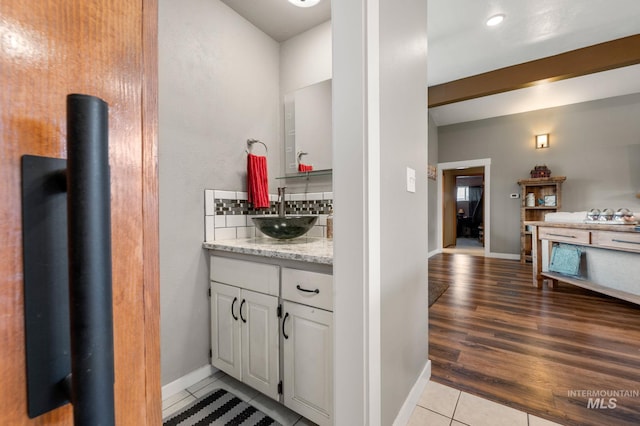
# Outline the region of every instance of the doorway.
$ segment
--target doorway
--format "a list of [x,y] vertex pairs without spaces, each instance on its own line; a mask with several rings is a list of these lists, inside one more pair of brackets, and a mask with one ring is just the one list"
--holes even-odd
[[439,247],[442,252],[459,253],[465,253],[484,256],[488,256],[490,245],[489,237],[490,209],[489,196],[490,160],[486,159],[465,161],[439,164],[438,169],[441,183],[438,187],[438,221],[441,231],[439,235]]

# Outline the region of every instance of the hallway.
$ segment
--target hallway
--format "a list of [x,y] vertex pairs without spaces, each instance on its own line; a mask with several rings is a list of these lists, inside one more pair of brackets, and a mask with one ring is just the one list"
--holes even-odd
[[450,246],[442,249],[442,252],[448,254],[468,254],[478,256],[485,256],[485,249],[482,243],[476,238],[471,238],[457,237],[455,246]]

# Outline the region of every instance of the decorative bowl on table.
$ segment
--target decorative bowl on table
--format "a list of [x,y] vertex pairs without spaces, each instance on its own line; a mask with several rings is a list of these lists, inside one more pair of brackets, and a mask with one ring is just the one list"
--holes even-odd
[[265,216],[251,218],[259,231],[270,237],[277,239],[292,239],[304,235],[311,229],[318,219],[318,216]]
[[601,213],[599,209],[591,209],[587,214],[587,220],[590,221],[596,221],[599,219],[600,213]]
[[626,208],[620,208],[614,213],[612,209],[607,208],[601,211],[598,209],[593,209],[588,212],[586,220],[583,222],[588,223],[610,224],[619,225],[619,224],[626,225],[633,225],[638,223],[637,218],[635,217],[633,212]]
[[620,208],[614,213],[613,220],[618,223],[627,224],[636,224],[637,221],[633,213],[629,209],[625,208]]
[[598,219],[599,220],[604,222],[613,220],[614,214],[613,210],[609,208],[604,208],[601,212]]

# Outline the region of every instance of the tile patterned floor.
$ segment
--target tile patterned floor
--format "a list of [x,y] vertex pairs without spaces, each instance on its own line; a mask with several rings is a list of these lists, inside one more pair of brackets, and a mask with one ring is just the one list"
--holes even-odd
[[218,372],[213,375],[174,395],[169,397],[163,401],[162,407],[163,411],[163,419],[167,418],[193,402],[214,390],[220,388],[224,389],[232,393],[239,398],[265,413],[284,426],[314,426],[315,424],[311,422],[268,397],[261,394],[257,391],[221,372]]
[[558,424],[494,402],[430,381],[427,385],[418,403],[415,408],[408,424],[410,426],[500,426],[558,426]]
[[[427,385],[409,420],[408,426],[559,426],[558,424],[526,413],[431,381]],[[314,426],[312,422],[238,381],[220,372],[168,398],[163,401],[163,418],[166,418],[215,389],[222,388],[234,394],[270,416],[284,426]]]

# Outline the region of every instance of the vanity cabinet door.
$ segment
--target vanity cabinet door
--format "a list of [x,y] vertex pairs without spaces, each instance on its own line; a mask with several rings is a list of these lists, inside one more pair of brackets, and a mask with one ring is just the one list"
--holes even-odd
[[212,365],[224,372],[274,399],[278,400],[279,362],[279,343],[277,310],[278,302],[277,297],[246,290],[212,281],[211,286],[211,319]]
[[239,315],[239,310],[241,302],[241,291],[239,288],[215,282],[211,282],[211,319],[212,365],[224,372],[241,381],[241,321]]
[[283,305],[284,309],[282,328],[283,354],[283,384],[284,404],[288,407],[320,425],[330,425],[332,421],[333,403],[333,316],[332,312],[296,303],[284,301]]
[[242,324],[241,330],[242,340],[242,381],[271,398],[278,400],[279,363],[278,328],[277,306],[279,301],[277,297],[254,292],[242,289],[242,299],[239,313]]

